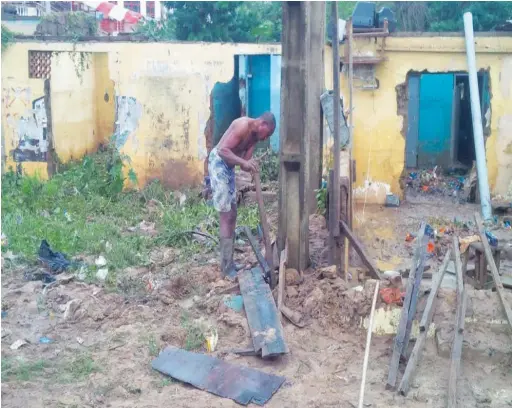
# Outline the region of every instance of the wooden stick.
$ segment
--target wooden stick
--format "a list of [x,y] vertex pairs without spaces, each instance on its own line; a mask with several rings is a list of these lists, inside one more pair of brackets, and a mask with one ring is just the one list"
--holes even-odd
[[454,261],[457,279],[456,281],[457,285],[457,297],[462,296],[463,286],[463,281],[462,264],[460,254],[459,240],[457,236],[453,236],[452,243],[453,241]]
[[287,248],[285,245],[285,249],[281,252],[281,256],[279,270],[278,294],[278,310],[281,310],[282,305],[284,300],[285,280],[285,267],[287,260]]
[[416,271],[420,253],[420,245],[422,244],[426,226],[425,222],[422,222],[420,229],[417,236],[417,242],[418,242],[412,263],[409,277],[407,283],[406,295],[404,301],[397,331],[394,341],[393,352],[390,363],[390,367],[387,380],[386,389],[395,389],[400,359],[404,345],[403,341],[406,333],[407,323],[409,316],[409,308],[413,291]]
[[[271,242],[269,232],[270,231],[266,215],[261,189],[261,185],[259,172],[254,172],[254,180],[259,212],[263,235],[264,244],[265,248],[265,258],[270,269],[271,273],[271,277],[276,275],[274,273],[273,262],[273,256]],[[271,286],[272,288],[275,287],[275,281]]]
[[512,327],[512,310],[510,306],[505,297],[504,288],[497,268],[486,236],[484,232],[482,224],[482,220],[479,213],[475,213],[475,219],[478,230],[484,249],[486,258],[489,265],[491,269],[492,276],[501,302],[510,326]]
[[429,327],[432,320],[435,300],[449,262],[451,258],[451,251],[449,248],[438,273],[435,276],[432,282],[431,290],[420,323],[420,333],[416,341],[412,352],[410,356],[403,376],[400,384],[398,390],[401,395],[406,396],[409,390],[411,381],[413,380],[418,363],[421,359],[422,353],[427,336]]
[[441,266],[438,273],[434,277],[432,281],[431,289],[429,294],[422,318],[421,318],[419,327],[421,332],[427,331],[431,321],[433,314],[434,309],[432,304],[434,304],[446,270],[451,258],[451,251],[449,248],[445,255],[445,257]]
[[363,365],[362,380],[361,384],[359,402],[358,407],[363,408],[365,386],[367,369],[371,342],[372,331],[373,327],[374,315],[379,288],[380,283],[377,280],[376,282],[374,294],[370,316],[367,334],[367,338]]
[[457,382],[460,371],[460,362],[462,353],[464,325],[467,303],[467,292],[463,288],[462,299],[459,296],[456,320],[456,328],[452,348],[450,369],[448,389],[448,408],[455,408],[459,406],[457,396]]
[[381,279],[378,269],[373,260],[368,255],[364,249],[362,245],[358,239],[343,220],[340,220],[340,226],[343,230],[343,232],[350,242],[360,257],[362,261],[369,270],[372,277],[379,280]]

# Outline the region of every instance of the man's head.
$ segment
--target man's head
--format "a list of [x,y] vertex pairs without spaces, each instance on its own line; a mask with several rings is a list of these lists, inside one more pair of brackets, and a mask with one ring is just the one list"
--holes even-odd
[[270,112],[264,112],[258,119],[256,128],[257,136],[259,141],[263,141],[267,139],[272,135],[274,131],[276,126],[276,122],[274,114]]

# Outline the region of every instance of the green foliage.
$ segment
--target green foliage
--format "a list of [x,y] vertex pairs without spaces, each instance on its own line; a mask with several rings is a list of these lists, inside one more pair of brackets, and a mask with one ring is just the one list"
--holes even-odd
[[1,362],[1,367],[2,381],[8,382],[13,380],[22,381],[30,381],[35,377],[43,375],[45,370],[48,366],[48,363],[44,360],[38,360],[34,362],[25,361],[24,359],[18,359],[2,357]]
[[[129,185],[130,180],[125,180],[126,168],[126,158],[120,154],[113,145],[109,144],[96,153],[85,157],[81,160],[60,166],[59,171],[50,181],[44,181],[37,176],[20,176],[11,170],[2,175],[2,232],[7,238],[7,243],[2,249],[21,256],[21,261],[34,262],[37,258],[37,251],[42,240],[46,239],[55,250],[63,252],[72,258],[80,255],[105,256],[109,270],[109,283],[117,283],[116,272],[130,266],[148,265],[150,252],[156,245],[169,245],[183,248],[183,257],[215,249],[215,240],[198,241],[190,232],[197,230],[218,238],[218,213],[197,196],[195,191],[181,193],[168,191],[158,182],[153,182],[141,191],[123,191],[123,184]],[[238,223],[255,229],[258,222],[257,206],[239,208]],[[155,224],[154,234],[148,235],[137,228],[142,221]],[[92,281],[95,275],[95,265],[91,265],[85,273]],[[132,182],[136,181],[132,170]],[[156,209],[148,211],[150,205]]]
[[213,42],[280,42],[281,30],[281,2],[244,2],[210,1],[189,2],[167,1],[165,5],[173,11],[168,15],[168,20],[162,23],[148,22],[138,29],[140,33],[156,40],[204,41]]
[[325,216],[327,208],[327,189],[328,188],[325,187],[315,190],[318,210],[317,209],[318,214],[323,215]]
[[278,180],[280,164],[279,159],[279,153],[275,152],[269,148],[266,155],[260,162],[260,172],[261,182],[265,183]]
[[6,51],[15,40],[14,37],[14,33],[10,30],[4,25],[2,23],[1,28],[1,50],[2,52]]

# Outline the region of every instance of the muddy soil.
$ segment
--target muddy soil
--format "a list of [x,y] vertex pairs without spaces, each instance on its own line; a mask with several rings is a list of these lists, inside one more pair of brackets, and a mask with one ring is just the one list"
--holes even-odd
[[[323,217],[313,216],[311,220],[311,251],[315,268],[306,271],[287,287],[286,305],[304,315],[306,327],[301,329],[284,320],[285,338],[290,350],[289,355],[274,361],[263,361],[256,357],[239,357],[229,351],[250,344],[250,336],[244,312],[238,313],[224,306],[224,297],[237,292],[236,285],[221,278],[215,254],[201,255],[177,265],[170,248],[154,254],[154,269],[132,268],[126,274],[124,285],[136,289],[112,292],[99,285],[87,284],[76,279],[61,281],[44,290],[39,282],[24,282],[22,269],[12,269],[2,275],[2,305],[7,314],[2,319],[2,360],[14,364],[44,361],[44,369],[25,376],[10,375],[2,377],[2,402],[4,407],[182,407],[236,407],[236,403],[174,381],[152,370],[150,364],[155,355],[167,345],[203,349],[197,335],[214,326],[218,330],[219,342],[214,355],[234,363],[285,376],[287,380],[266,406],[275,407],[356,407],[358,400],[366,333],[361,327],[361,318],[368,314],[374,289],[371,281],[356,290],[358,273],[354,272],[352,281],[324,276],[319,269],[326,265],[325,241],[327,234]],[[356,230],[370,253],[384,270],[395,268],[409,260],[413,248],[403,240],[407,232],[414,232],[421,220],[441,215],[447,219],[471,220],[476,206],[447,204],[404,204],[398,209],[374,207],[358,208],[356,212]],[[393,337],[373,335],[364,401],[368,407],[443,407],[446,403],[450,358],[438,352],[436,337],[429,339],[409,395],[405,398],[385,389],[385,385]],[[501,359],[463,357],[459,390],[463,407],[506,407],[512,405],[512,362],[510,353],[504,353]],[[454,316],[453,292],[441,295],[437,319],[449,326]],[[491,303],[499,316],[499,304],[493,295],[474,294],[471,302]],[[256,262],[248,246],[238,259],[247,265]],[[27,340],[27,344],[14,351],[9,346],[19,339]],[[350,254],[354,271],[361,269],[356,254]],[[49,344],[40,344],[39,339],[44,336],[54,340]],[[480,341],[485,343],[485,333],[480,333]]]

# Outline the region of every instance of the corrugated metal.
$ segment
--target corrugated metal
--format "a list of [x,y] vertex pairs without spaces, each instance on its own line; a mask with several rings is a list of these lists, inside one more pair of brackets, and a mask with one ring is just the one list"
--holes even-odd
[[254,348],[256,352],[260,351],[263,358],[289,353],[289,350],[285,342],[279,314],[272,293],[268,284],[264,282],[262,270],[258,267],[251,270],[239,272],[238,279],[246,313],[248,322],[251,332]]
[[450,165],[451,132],[452,122],[453,89],[454,85],[454,74],[447,73],[448,74],[422,74],[420,80],[420,109],[419,124],[418,147],[418,165],[420,168],[431,167],[438,165]]
[[[263,406],[281,386],[286,381],[284,377],[269,374],[247,367],[230,364],[222,360],[207,355],[195,353],[172,347],[166,347],[152,363],[152,368],[162,373],[216,395],[233,400],[240,404],[245,405],[252,403]],[[169,406],[174,405],[170,402]]]

